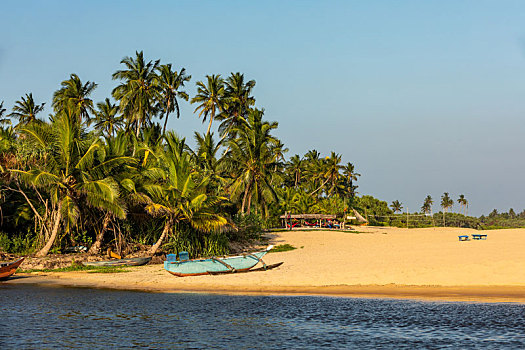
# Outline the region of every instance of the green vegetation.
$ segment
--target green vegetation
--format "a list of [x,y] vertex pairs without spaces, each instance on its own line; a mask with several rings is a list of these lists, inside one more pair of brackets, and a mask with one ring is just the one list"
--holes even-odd
[[[455,202],[445,192],[441,199],[442,213],[432,214],[432,198],[427,196],[419,216],[400,214],[402,203],[396,200],[390,209],[387,202],[366,195],[356,196],[359,174],[352,163],[343,164],[342,155],[335,152],[323,157],[316,149],[285,159],[288,150],[275,134],[279,123],[265,120],[264,109],[257,105],[253,93],[256,83],[246,79],[242,73],[231,73],[227,78],[217,74],[207,75],[195,84],[197,91],[194,97],[186,92],[192,78],[184,68],[147,59],[141,51],[122,59],[120,68],[112,76],[116,84],[111,94],[98,103],[90,98],[98,86],[95,82],[83,80],[76,74],[71,74],[60,85],[49,102],[41,102],[29,92],[13,103],[11,114],[0,101],[0,248],[7,252],[42,256],[63,251],[68,247],[83,245],[94,255],[109,247],[121,255],[146,248],[150,253],[188,251],[191,257],[228,254],[230,242],[260,239],[263,230],[281,226],[280,216],[284,213],[317,213],[334,214],[341,219],[356,210],[369,220],[370,225],[390,225],[408,227],[426,227],[441,223],[445,226],[488,228],[525,226],[525,214],[495,212],[479,219],[468,216],[468,202],[463,194],[457,200],[462,214],[448,212]],[[167,128],[168,117],[187,118],[180,113],[180,102],[195,104],[194,115],[208,124],[206,133],[194,132],[194,146],[190,147],[184,137]],[[51,106],[49,118],[42,118],[46,106]]]
[[[190,251],[191,257],[228,254],[229,242],[260,239],[262,230],[280,225],[279,217],[284,211],[333,213],[342,216],[352,207],[359,206],[355,184],[359,176],[352,163],[342,164],[342,156],[334,152],[324,158],[315,150],[285,160],[286,146],[274,135],[279,123],[265,120],[264,109],[257,105],[253,93],[256,83],[237,72],[225,77],[217,74],[206,75],[203,80],[194,82],[198,92],[192,97],[186,92],[192,78],[184,68],[156,60],[148,60],[142,51],[122,59],[120,67],[111,77],[116,81],[111,95],[98,102],[91,98],[98,85],[73,73],[61,82],[50,101],[41,103],[30,91],[14,103],[10,114],[0,102],[0,248],[7,252],[40,256],[63,251],[68,247],[81,245],[89,247],[89,253],[96,254],[109,247],[121,255],[145,248],[153,255],[160,249],[166,252]],[[187,118],[180,113],[180,104],[187,101],[195,106],[195,116],[208,124],[206,134],[194,132],[194,147],[190,147],[184,137],[167,128],[168,117]]]
[[293,250],[297,249],[297,248],[289,244],[284,244],[282,245],[278,245],[272,248],[269,252],[270,253],[280,252],[284,252]]
[[50,269],[37,269],[17,270],[21,273],[25,273],[48,272],[67,272],[86,271],[89,273],[112,273],[129,272],[129,270],[126,270],[125,267],[118,267],[102,266],[98,267],[92,266],[85,266],[81,264],[76,263],[72,263],[69,267]]

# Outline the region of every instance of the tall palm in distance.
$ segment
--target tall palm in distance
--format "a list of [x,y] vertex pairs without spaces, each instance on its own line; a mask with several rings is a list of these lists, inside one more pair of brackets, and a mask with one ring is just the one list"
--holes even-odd
[[394,212],[394,213],[401,212],[403,208],[402,203],[397,200],[396,200],[392,202],[390,206]]
[[207,75],[206,78],[207,79],[206,83],[199,81],[196,83],[197,87],[197,95],[191,99],[191,104],[197,103],[194,113],[200,110],[199,115],[204,123],[209,116],[209,125],[206,133],[209,134],[213,120],[217,114],[223,112],[226,108],[225,90],[224,81],[220,75]]
[[287,169],[289,176],[290,174],[293,178],[293,185],[294,189],[297,189],[302,180],[302,176],[304,169],[304,165],[303,161],[300,156],[296,154],[296,155],[292,156],[289,161],[287,165]]
[[457,201],[459,204],[461,209],[462,207],[464,211],[465,212],[463,212],[466,217],[467,213],[468,202],[464,195],[462,194],[460,194],[458,199]]
[[71,74],[69,79],[61,82],[62,88],[56,91],[53,95],[53,101],[52,105],[56,113],[64,113],[75,116],[78,120],[78,122],[89,121],[89,114],[94,112],[93,102],[89,97],[98,85],[96,83],[88,81],[86,83],[82,83],[81,79],[75,74]]
[[180,110],[178,101],[178,97],[188,102],[189,96],[185,91],[181,90],[184,86],[185,83],[190,81],[192,75],[187,75],[185,68],[181,68],[180,72],[176,71],[172,71],[172,64],[167,64],[157,67],[157,83],[160,89],[161,96],[160,103],[160,109],[164,112],[160,119],[165,118],[163,128],[162,134],[165,135],[169,114],[176,111],[177,120],[180,116]]
[[421,208],[422,212],[426,214],[432,214],[432,210],[433,200],[431,196],[429,195],[426,197]]
[[120,80],[121,82],[112,92],[113,96],[119,103],[120,110],[127,122],[126,129],[133,129],[137,138],[144,126],[149,126],[158,109],[158,101],[160,100],[161,92],[157,83],[158,79],[156,73],[160,60],[146,62],[142,51],[136,53],[135,58],[131,57],[126,57],[122,59],[120,63],[124,65],[125,69],[119,70],[112,75],[113,80]]
[[450,197],[448,192],[444,192],[444,193],[441,197],[441,206],[443,209],[443,224],[444,228],[446,226],[446,222],[445,215],[449,208],[453,206],[454,201]]
[[256,84],[255,80],[250,80],[245,83],[244,80],[244,74],[238,73],[233,73],[225,80],[225,98],[226,104],[224,112],[218,115],[217,118],[223,121],[220,125],[219,131],[223,138],[229,135],[233,139],[236,135],[231,133],[235,127],[240,125],[241,121],[245,118],[250,108],[255,105],[255,99],[252,95],[252,91]]
[[355,166],[350,162],[349,162],[342,168],[343,172],[343,176],[345,184],[346,194],[346,195],[351,202],[352,200],[355,195],[355,191],[357,187],[357,186],[354,185],[354,182],[357,181],[359,176],[361,176],[360,174],[355,171]]
[[320,181],[322,181],[321,185],[310,194],[313,194],[325,187],[326,184],[330,186],[324,191],[329,195],[333,194],[338,182],[340,181],[342,177],[340,172],[344,167],[340,164],[342,159],[341,155],[337,154],[332,151],[330,156],[327,157],[320,163],[321,165],[320,173],[318,174]]
[[117,104],[113,104],[109,98],[107,98],[102,102],[97,103],[97,109],[95,112],[94,124],[95,129],[102,133],[107,137],[115,136],[113,135],[123,128],[124,124],[124,119],[119,113],[119,107]]
[[37,119],[37,114],[43,111],[45,103],[39,104],[35,103],[33,98],[32,93],[27,94],[19,100],[15,102],[15,105],[12,110],[13,112],[7,116],[17,118],[19,122],[18,125],[21,126],[25,125]]
[[0,126],[7,125],[11,125],[11,119],[9,118],[5,118],[4,115],[6,111],[6,108],[4,108],[4,101],[3,101],[1,102],[0,103]]

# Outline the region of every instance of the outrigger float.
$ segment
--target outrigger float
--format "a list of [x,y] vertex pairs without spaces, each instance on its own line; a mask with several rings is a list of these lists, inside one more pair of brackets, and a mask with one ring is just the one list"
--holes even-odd
[[[284,262],[268,265],[261,259],[265,254],[273,248],[272,244],[263,251],[226,257],[222,258],[214,257],[206,259],[194,259],[190,260],[187,252],[179,252],[179,259],[175,260],[176,254],[169,254],[164,264],[164,268],[170,273],[179,277],[205,275],[212,275],[230,273],[235,273],[257,271],[263,271],[275,268],[283,264]],[[262,267],[253,269],[258,263],[262,263]]]

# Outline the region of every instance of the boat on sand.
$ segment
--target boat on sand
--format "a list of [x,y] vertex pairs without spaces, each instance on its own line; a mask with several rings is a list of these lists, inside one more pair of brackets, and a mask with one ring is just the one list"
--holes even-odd
[[[222,258],[215,257],[204,259],[196,259],[188,260],[186,252],[179,252],[179,260],[175,261],[168,260],[164,262],[164,268],[170,273],[179,277],[203,275],[210,275],[226,273],[233,273],[253,271],[261,271],[271,269],[280,266],[283,262],[270,265],[265,264],[262,258],[274,246],[270,245],[266,249],[262,251],[234,256],[230,256]],[[260,262],[262,267],[255,269],[251,269]]]
[[5,280],[15,273],[17,269],[24,260],[24,257],[21,258],[15,261],[11,262],[0,263],[0,280]]
[[126,266],[139,266],[147,264],[151,259],[151,257],[144,257],[140,258],[136,258],[120,259],[104,261],[82,262],[83,266],[107,267]]

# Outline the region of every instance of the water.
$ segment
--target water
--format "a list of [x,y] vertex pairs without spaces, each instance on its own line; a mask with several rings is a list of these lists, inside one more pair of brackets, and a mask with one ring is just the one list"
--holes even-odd
[[396,349],[435,348],[525,348],[525,305],[513,304],[485,304],[450,302],[445,303],[390,300],[289,296],[230,296],[195,294],[158,294],[138,292],[27,286],[0,284],[0,349],[23,348],[157,348],[271,349],[368,348]]

